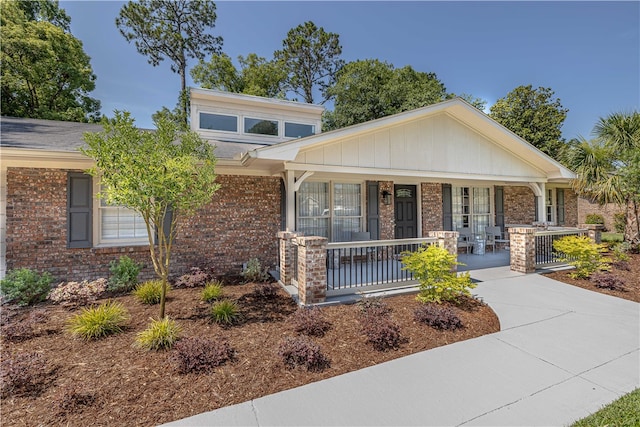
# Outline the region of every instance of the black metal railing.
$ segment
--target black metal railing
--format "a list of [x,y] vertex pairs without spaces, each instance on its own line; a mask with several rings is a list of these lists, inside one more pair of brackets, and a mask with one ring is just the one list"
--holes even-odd
[[566,260],[567,256],[554,250],[553,245],[555,241],[571,235],[585,235],[588,230],[578,229],[562,229],[564,230],[542,231],[536,231],[535,236],[535,260],[536,266],[541,266],[555,264],[563,262]]

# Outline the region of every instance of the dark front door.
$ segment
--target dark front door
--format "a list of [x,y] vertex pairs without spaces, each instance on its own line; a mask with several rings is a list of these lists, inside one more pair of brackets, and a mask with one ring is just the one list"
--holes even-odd
[[394,185],[395,214],[395,239],[413,238],[417,237],[417,207],[416,186],[412,185]]

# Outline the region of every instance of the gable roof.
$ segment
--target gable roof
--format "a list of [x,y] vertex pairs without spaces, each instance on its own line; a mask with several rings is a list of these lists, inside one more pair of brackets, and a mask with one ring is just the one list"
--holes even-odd
[[[458,150],[451,156],[458,156],[451,161],[459,161],[460,173],[474,174],[474,164],[459,160],[491,151],[491,156],[484,156],[489,160],[497,155],[503,164],[513,163],[511,169],[517,168],[523,171],[523,178],[532,174],[542,176],[547,180],[567,181],[575,177],[574,173],[523,139],[460,98],[456,98],[436,104],[340,129],[268,147],[259,148],[245,154],[242,161],[246,164],[257,162],[317,164],[369,168],[382,171],[388,167],[390,173],[397,174],[417,175],[439,171],[440,164],[426,169],[424,164],[417,167],[410,157],[442,156],[442,146],[450,144],[449,151]],[[402,141],[393,135],[387,135],[398,129],[401,133],[410,126],[428,119],[434,119],[414,138],[417,142],[413,146],[414,151],[406,150],[404,162],[390,162],[350,163],[335,159],[336,150],[351,151],[354,156],[366,157],[371,151],[379,149],[378,139],[389,139],[380,156],[393,157]],[[436,123],[445,127],[436,143],[425,134],[435,127]],[[308,153],[318,152],[323,147],[327,147],[326,152],[334,154],[334,158],[328,161],[319,154],[310,159]],[[462,142],[455,140],[462,135],[466,140]]]

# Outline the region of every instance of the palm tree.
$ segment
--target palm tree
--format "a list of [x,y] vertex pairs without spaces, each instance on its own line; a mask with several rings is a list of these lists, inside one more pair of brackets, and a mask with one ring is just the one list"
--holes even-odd
[[625,207],[626,223],[624,240],[636,247],[640,247],[640,112],[614,113],[598,121],[594,128],[593,133],[596,139],[587,142],[584,138],[572,141],[563,154],[563,160],[567,166],[575,171],[579,177],[572,182],[572,186],[577,193],[600,203],[616,203]]

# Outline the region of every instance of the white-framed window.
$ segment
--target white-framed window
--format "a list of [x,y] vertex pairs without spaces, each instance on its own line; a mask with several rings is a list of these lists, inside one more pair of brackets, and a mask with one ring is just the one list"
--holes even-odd
[[99,246],[145,245],[149,243],[146,225],[141,215],[130,209],[120,206],[109,205],[105,200],[96,198],[94,213],[94,241]]
[[277,120],[261,119],[248,117],[244,117],[244,132],[246,133],[263,135],[270,136],[278,136],[278,130],[279,124]]
[[315,134],[315,125],[297,123],[289,122],[285,122],[284,127],[284,136],[290,138],[300,138],[308,136]]
[[563,188],[547,188],[545,196],[545,221],[557,225],[564,225],[565,221],[565,193]]
[[199,112],[199,128],[205,130],[212,130],[228,132],[238,132],[238,117],[233,115]]
[[363,231],[363,210],[362,183],[347,183],[306,181],[301,185],[297,195],[297,230],[307,235],[326,237],[332,242],[351,241],[351,233]]
[[460,187],[452,186],[452,215],[453,229],[464,228],[470,228],[474,234],[480,234],[484,233],[485,228],[491,225],[490,221],[491,215],[491,205],[490,188],[486,187]]

